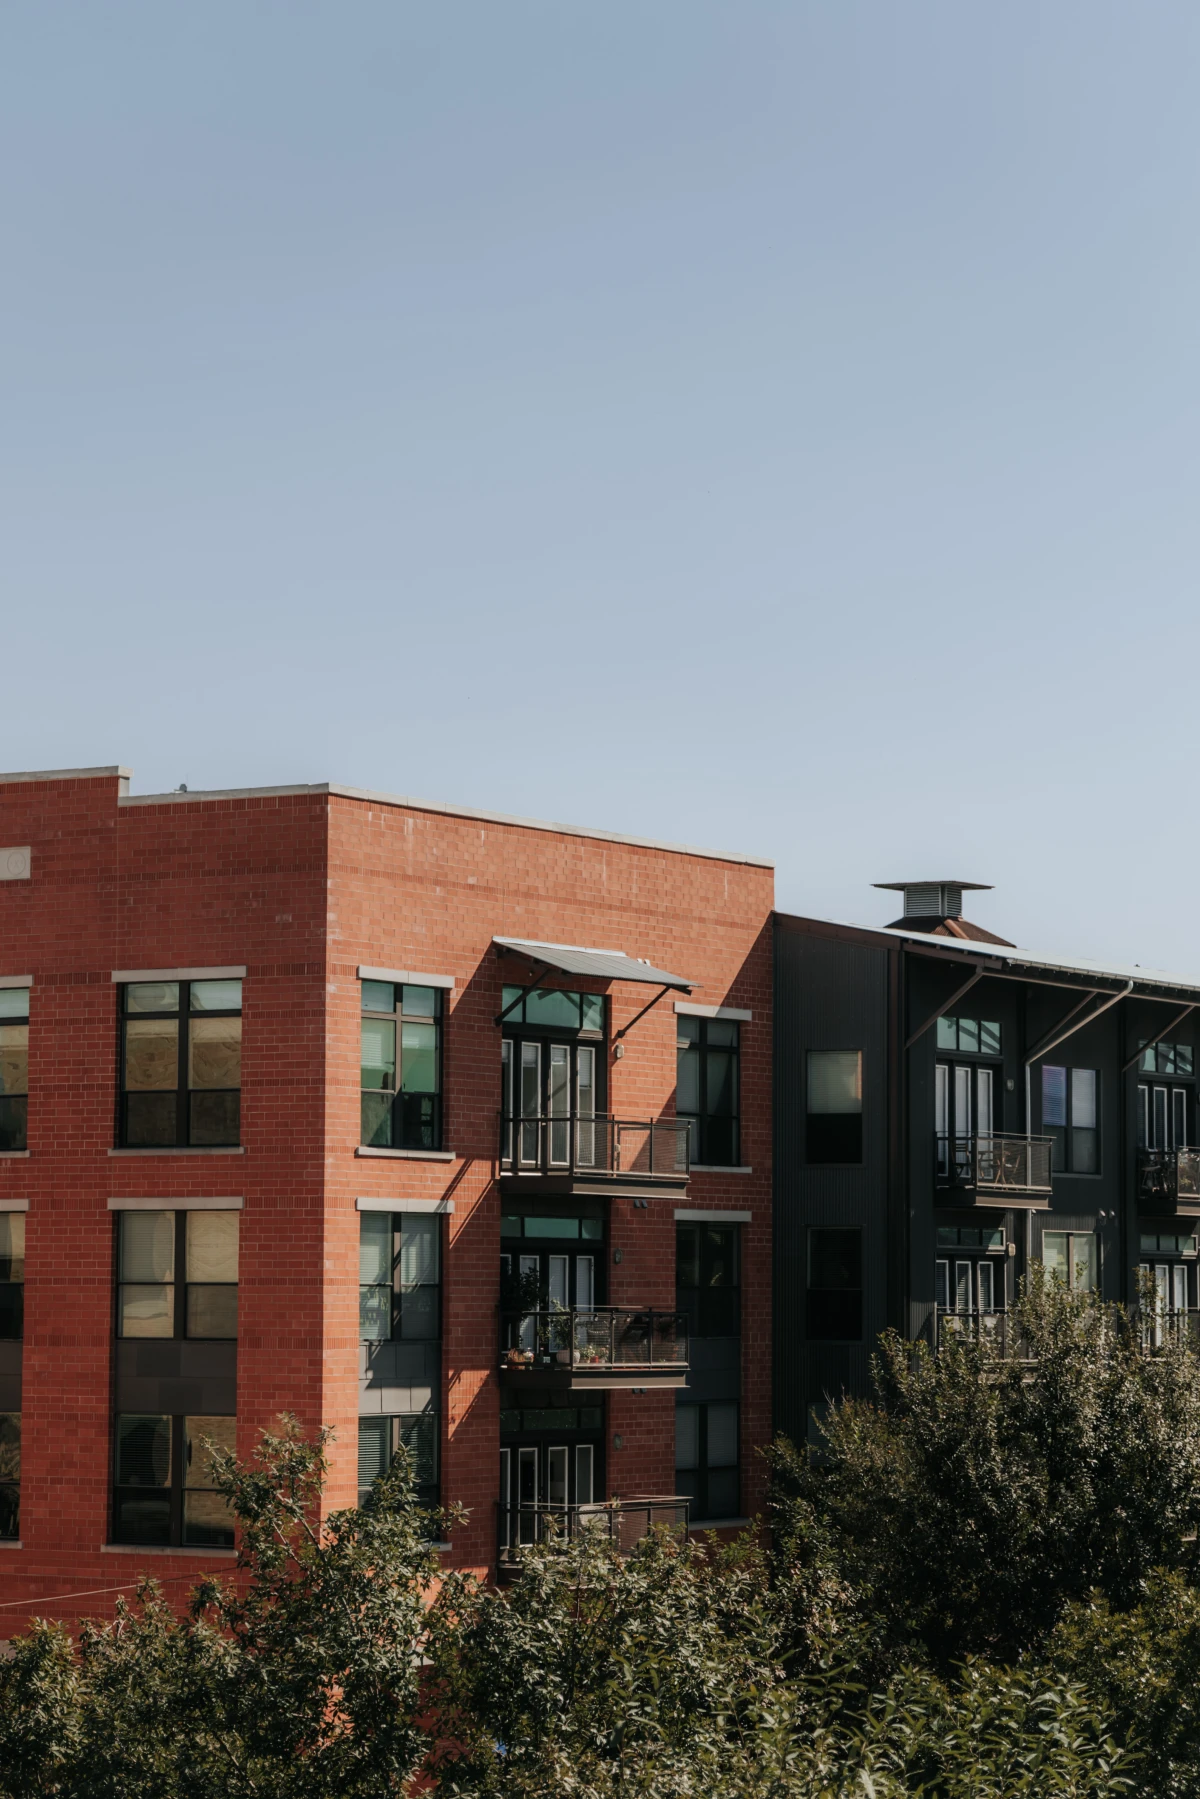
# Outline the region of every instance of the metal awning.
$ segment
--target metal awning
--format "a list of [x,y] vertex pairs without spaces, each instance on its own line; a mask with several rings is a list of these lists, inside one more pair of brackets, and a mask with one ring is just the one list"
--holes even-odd
[[492,940],[499,954],[521,954],[544,966],[567,974],[589,976],[603,980],[623,980],[691,992],[696,983],[654,967],[649,962],[631,957],[619,951],[496,937]]

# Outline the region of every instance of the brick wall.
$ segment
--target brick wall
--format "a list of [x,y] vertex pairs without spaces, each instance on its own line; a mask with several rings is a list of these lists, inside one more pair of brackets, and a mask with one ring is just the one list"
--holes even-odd
[[[453,1558],[481,1568],[491,1560],[499,1435],[495,1368],[500,1209],[496,1169],[501,984],[518,977],[490,948],[494,934],[617,948],[697,981],[696,1000],[754,1010],[742,1033],[742,1113],[747,1175],[695,1174],[685,1203],[753,1211],[744,1239],[743,1427],[748,1506],[762,1495],[754,1448],[769,1436],[771,871],[758,866],[315,790],[120,803],[119,777],[0,781],[0,845],[32,844],[32,879],[0,883],[0,974],[32,974],[28,1156],[0,1156],[0,1197],[29,1199],[23,1405],[22,1548],[0,1548],[0,1638],[22,1624],[25,1603],[45,1615],[104,1614],[116,1587],[147,1567],[181,1594],[206,1556],[106,1550],[111,1473],[113,1228],[109,1197],[243,1196],[237,1413],[243,1454],[282,1410],[336,1428],[330,1506],[354,1498],[357,1425],[358,1196],[453,1200],[444,1273],[442,1491],[472,1511]],[[242,1154],[113,1154],[118,1038],[113,969],[245,964]],[[453,975],[445,1055],[446,1161],[359,1158],[359,963]],[[656,1199],[644,1210],[612,1202],[610,1292],[612,1303],[674,1304],[674,1203]],[[616,1394],[609,1403],[609,1488],[628,1493],[673,1491],[673,1395]],[[670,995],[630,1030],[622,1059],[609,1061],[608,1110],[622,1117],[655,1117],[674,1108],[675,1026]],[[628,1023],[654,990],[617,983],[609,989],[613,1027]]]

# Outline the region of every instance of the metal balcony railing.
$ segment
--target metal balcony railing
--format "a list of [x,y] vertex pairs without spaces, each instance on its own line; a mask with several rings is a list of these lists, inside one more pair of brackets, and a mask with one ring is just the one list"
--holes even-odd
[[984,1135],[936,1137],[936,1175],[938,1185],[965,1188],[981,1193],[1012,1194],[1051,1193],[1053,1139],[1049,1137],[1030,1137],[998,1133]]
[[949,1342],[965,1340],[980,1344],[989,1356],[1002,1360],[1028,1359],[1027,1345],[1009,1314],[1001,1311],[983,1312],[976,1310],[960,1310],[946,1311],[939,1308],[935,1315],[935,1349]]
[[690,1121],[674,1118],[646,1121],[617,1119],[606,1115],[586,1116],[566,1114],[500,1116],[500,1173],[505,1174],[587,1174],[601,1176],[631,1175],[644,1178],[686,1178],[690,1168]]
[[688,1529],[690,1500],[684,1496],[626,1497],[582,1505],[526,1504],[498,1504],[498,1541],[501,1560],[510,1559],[518,1550],[539,1544],[575,1539],[585,1532],[594,1533],[611,1542],[622,1555],[628,1553],[657,1526],[665,1526],[684,1535]]
[[501,1313],[500,1366],[507,1371],[549,1370],[599,1374],[608,1371],[675,1374],[688,1369],[688,1320],[683,1312],[603,1307]]
[[1165,1204],[1172,1207],[1180,1201],[1200,1201],[1200,1148],[1177,1148],[1173,1149],[1141,1149],[1138,1155],[1138,1201],[1149,1210],[1156,1204]]
[[1161,1348],[1167,1341],[1184,1339],[1195,1349],[1200,1350],[1200,1311],[1194,1308],[1174,1308],[1153,1306],[1132,1306],[1131,1311],[1140,1328],[1143,1348],[1150,1349]]

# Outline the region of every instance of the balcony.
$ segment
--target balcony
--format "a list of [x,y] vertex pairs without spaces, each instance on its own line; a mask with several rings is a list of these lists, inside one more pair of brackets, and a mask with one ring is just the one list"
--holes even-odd
[[953,1341],[967,1341],[980,1345],[989,1360],[1029,1360],[1028,1346],[1008,1313],[999,1311],[985,1312],[970,1310],[943,1311],[939,1308],[934,1319],[934,1348],[940,1348]]
[[685,1386],[689,1368],[687,1315],[680,1312],[606,1307],[501,1313],[500,1368],[504,1375],[535,1385],[575,1391],[638,1388],[670,1389]]
[[535,1181],[541,1190],[574,1191],[601,1190],[614,1184],[684,1189],[690,1170],[690,1124],[686,1119],[628,1120],[601,1115],[584,1117],[565,1114],[500,1118],[499,1172],[503,1177]]
[[1053,1139],[996,1133],[976,1136],[936,1137],[936,1187],[997,1205],[1026,1204],[1052,1194],[1052,1159]]
[[500,1565],[511,1569],[519,1550],[555,1542],[576,1539],[586,1531],[612,1543],[620,1554],[627,1554],[656,1527],[664,1527],[686,1536],[689,1522],[689,1498],[680,1496],[615,1498],[590,1504],[568,1506],[548,1504],[498,1505],[498,1541]]
[[1181,1209],[1188,1211],[1200,1209],[1200,1148],[1179,1148],[1167,1150],[1140,1150],[1138,1158],[1138,1202],[1140,1211],[1159,1215]]

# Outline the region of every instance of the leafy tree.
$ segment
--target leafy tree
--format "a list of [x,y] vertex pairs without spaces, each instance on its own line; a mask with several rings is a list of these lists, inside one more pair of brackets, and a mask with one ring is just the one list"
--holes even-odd
[[438,1572],[427,1515],[414,1506],[411,1471],[402,1455],[376,1484],[371,1507],[337,1512],[320,1524],[317,1510],[326,1472],[325,1434],[310,1442],[287,1419],[279,1435],[264,1435],[253,1465],[213,1453],[214,1481],[241,1521],[240,1579],[202,1581],[185,1616],[178,1619],[150,1582],[133,1605],[121,1604],[114,1623],[84,1628],[76,1657],[65,1631],[42,1625],[16,1643],[12,1659],[0,1665],[0,1792],[8,1799],[213,1799],[364,1799],[403,1793],[429,1747],[421,1722],[421,1659],[426,1630],[426,1595]]
[[849,1399],[831,1409],[818,1456],[781,1444],[774,1450],[779,1577],[799,1607],[792,1629],[798,1645],[812,1638],[803,1598],[816,1577],[841,1583],[860,1646],[869,1638],[879,1661],[918,1650],[945,1668],[973,1653],[1008,1662],[1044,1644],[1067,1603],[1098,1589],[1118,1608],[1135,1604],[1154,1568],[1194,1571],[1200,1511],[1200,1359],[1180,1337],[1147,1354],[1139,1330],[1121,1309],[1036,1281],[1019,1304],[1017,1322],[1028,1356],[1012,1363],[991,1363],[973,1342],[952,1342],[937,1353],[888,1335],[874,1361],[875,1401]]
[[1084,1686],[1111,1718],[1114,1735],[1138,1750],[1144,1770],[1144,1790],[1161,1799],[1200,1799],[1200,1593],[1177,1573],[1155,1575],[1149,1582],[1142,1604],[1119,1612],[1100,1596],[1068,1608],[1050,1643],[1050,1659],[1064,1676]]

